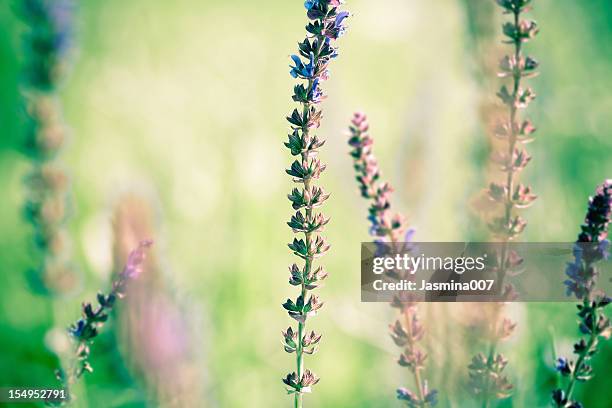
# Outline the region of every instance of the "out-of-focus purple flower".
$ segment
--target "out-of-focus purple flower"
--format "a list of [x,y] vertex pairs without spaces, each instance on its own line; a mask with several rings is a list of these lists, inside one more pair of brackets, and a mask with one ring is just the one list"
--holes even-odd
[[142,264],[145,258],[145,250],[153,244],[153,240],[145,240],[140,243],[137,249],[136,249],[129,254],[127,262],[124,270],[122,273],[122,277],[126,279],[132,279],[137,277],[142,271]]
[[388,254],[389,250],[389,248],[388,244],[384,241],[380,239],[376,239],[373,241],[375,245],[375,250],[374,257],[382,257]]
[[74,36],[74,16],[76,7],[73,0],[47,0],[48,10],[51,22],[55,29],[55,45],[59,54],[63,56],[71,49]]
[[605,260],[608,260],[610,255],[610,241],[607,239],[603,239],[599,244],[597,250],[599,254],[600,257]]
[[377,160],[372,151],[373,141],[368,132],[369,124],[365,114],[358,112],[353,115],[349,130],[350,136],[348,143],[352,148],[350,154],[354,160],[354,167],[362,196],[371,202],[367,219],[371,222],[370,235],[379,238],[386,238],[394,242],[401,242],[406,236],[406,223],[402,214],[393,214],[390,210],[391,205],[390,200],[393,189],[389,183],[379,183],[380,173]]
[[438,392],[437,390],[432,390],[424,397],[425,402],[431,406],[433,406],[437,405],[438,399],[437,400]]
[[188,330],[185,319],[181,314],[180,310],[166,299],[159,296],[144,311],[139,327],[144,334],[142,340],[142,352],[146,354],[149,362],[158,370],[162,370],[166,367],[173,367],[184,355],[187,351],[188,347],[188,341],[187,336]]
[[68,328],[68,332],[76,344],[76,349],[73,363],[69,372],[65,375],[62,371],[57,377],[62,381],[64,388],[68,388],[78,381],[84,373],[94,371],[89,362],[90,350],[90,346],[98,334],[98,330],[103,326],[108,319],[111,311],[115,304],[115,299],[120,298],[124,295],[128,281],[137,277],[141,270],[141,265],[145,258],[145,250],[152,245],[152,240],[141,241],[140,246],[130,253],[124,270],[113,283],[112,289],[108,295],[101,293],[97,294],[98,306],[94,307],[91,303],[82,303],[82,317]]
[[581,230],[573,250],[574,261],[567,264],[566,273],[569,279],[565,281],[568,296],[573,294],[579,299],[583,299],[591,293],[595,285],[597,276],[597,269],[593,267],[595,263],[609,257],[609,243],[607,239],[608,227],[612,217],[612,180],[606,180],[597,190],[595,195],[589,199],[589,203],[585,220],[581,226]]
[[26,65],[27,79],[30,85],[44,91],[50,90],[57,86],[66,65],[67,56],[73,47],[74,37],[74,23],[76,11],[76,5],[74,0],[24,0],[19,3],[18,9],[23,19],[31,29],[25,36],[25,44],[28,52]]
[[414,228],[408,228],[405,234],[404,238],[404,242],[411,242],[413,239],[416,232],[416,229]]
[[612,180],[606,180],[596,191],[595,195],[589,199],[587,213],[573,251],[574,261],[567,264],[565,272],[569,279],[564,282],[567,288],[567,296],[573,295],[581,301],[578,305],[579,330],[585,336],[575,343],[573,352],[577,356],[575,361],[571,361],[564,357],[557,358],[555,367],[562,375],[569,378],[566,389],[556,388],[552,394],[552,400],[557,408],[582,408],[582,403],[571,399],[575,383],[587,381],[592,377],[592,367],[590,362],[597,352],[600,339],[609,339],[612,335],[612,326],[603,309],[609,305],[611,300],[609,296],[596,288],[597,278],[599,273],[597,263],[609,257],[608,229],[612,216]]
[[397,398],[400,400],[408,402],[414,402],[418,401],[418,399],[414,393],[407,389],[403,387],[401,387],[396,390],[397,394]]

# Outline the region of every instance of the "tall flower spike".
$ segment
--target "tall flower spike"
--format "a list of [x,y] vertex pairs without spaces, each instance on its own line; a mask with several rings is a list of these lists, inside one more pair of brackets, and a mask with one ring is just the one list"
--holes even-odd
[[[377,243],[389,242],[393,245],[398,246],[411,240],[414,230],[408,229],[404,217],[400,214],[392,214],[390,197],[393,190],[390,184],[380,181],[380,173],[377,160],[373,153],[373,140],[369,133],[369,125],[366,115],[362,113],[354,113],[349,129],[350,135],[348,143],[351,148],[350,154],[354,161],[354,168],[362,197],[370,201],[367,220],[371,223],[369,231]],[[426,407],[433,407],[437,402],[437,391],[428,389],[427,382],[422,375],[427,357],[426,353],[419,348],[418,343],[424,334],[424,329],[418,317],[418,309],[416,303],[407,299],[395,298],[391,305],[399,310],[399,318],[390,327],[390,333],[394,343],[403,349],[398,361],[399,366],[408,368],[414,377],[415,393],[403,387],[397,390],[397,398],[405,403],[409,408]],[[407,270],[394,273],[406,274],[396,277],[400,280],[412,280]]]
[[[56,376],[66,390],[70,400],[70,388],[87,372],[92,372],[93,368],[89,361],[91,345],[108,319],[111,311],[115,305],[117,300],[124,297],[129,281],[137,278],[142,272],[142,265],[146,255],[146,250],[154,243],[149,240],[141,241],[138,247],[129,254],[125,267],[113,282],[111,291],[107,294],[99,292],[97,296],[98,305],[94,306],[88,302],[82,303],[82,317],[68,328],[68,332],[74,343],[74,354],[72,358],[72,362],[66,371],[59,368],[56,372]],[[60,404],[67,401],[61,401]]]
[[304,354],[315,354],[321,335],[314,333],[307,334],[306,325],[308,319],[316,314],[323,304],[316,295],[311,293],[327,275],[322,267],[315,267],[314,260],[326,253],[330,246],[319,234],[330,220],[320,212],[315,212],[330,196],[314,184],[326,168],[316,155],[325,142],[313,134],[321,122],[322,112],[316,107],[324,98],[320,83],[328,78],[328,63],[337,56],[337,50],[332,44],[345,30],[344,22],[349,13],[339,10],[340,0],[307,0],[305,5],[309,22],[306,26],[307,36],[298,46],[298,55],[291,55],[290,75],[302,81],[294,87],[293,100],[301,105],[286,118],[292,127],[285,145],[296,159],[286,171],[300,187],[292,189],[288,197],[295,212],[288,224],[294,233],[303,234],[303,238],[295,238],[289,245],[290,250],[303,261],[302,267],[295,263],[289,267],[289,284],[301,288],[296,300],[288,299],[282,306],[297,323],[297,330],[290,327],[282,333],[285,352],[296,354],[296,371],[288,374],[283,380],[289,394],[294,394],[294,407],[301,407],[303,397],[320,379],[304,366]]
[[[530,206],[536,198],[529,187],[518,182],[518,175],[524,169],[531,159],[523,146],[532,140],[535,129],[530,120],[521,117],[520,110],[525,109],[536,96],[532,89],[523,87],[522,81],[537,75],[538,61],[523,53],[523,45],[536,36],[539,30],[535,22],[521,19],[521,14],[529,11],[532,0],[497,0],[498,5],[508,14],[512,16],[512,20],[503,24],[502,30],[506,39],[505,43],[512,45],[513,53],[501,59],[498,77],[510,80],[511,86],[503,85],[497,95],[507,111],[507,117],[498,123],[495,134],[500,140],[500,149],[494,152],[493,159],[502,173],[502,182],[492,182],[487,191],[488,198],[498,207],[499,212],[489,224],[490,232],[503,243],[498,259],[496,283],[502,293],[514,293],[504,284],[506,272],[511,265],[515,256],[508,249],[508,242],[516,239],[526,227],[526,222],[516,211]],[[507,398],[510,394],[512,387],[503,373],[508,361],[495,351],[499,342],[510,335],[516,325],[502,315],[504,303],[492,304],[492,322],[489,331],[490,345],[487,355],[480,354],[474,357],[469,367],[470,385],[471,391],[481,399],[483,407],[488,407],[492,400]]]
[[56,91],[66,73],[73,37],[74,0],[20,0],[17,4],[17,10],[29,29],[24,38],[25,60],[23,71],[23,93],[26,100],[28,122],[23,149],[33,165],[26,178],[27,196],[24,210],[26,218],[34,228],[34,242],[37,253],[36,260],[37,264],[31,272],[30,277],[35,288],[46,293],[64,293],[76,287],[76,275],[70,263],[69,241],[64,225],[69,212],[70,202],[68,198],[69,179],[56,160],[66,138],[67,130],[62,118],[61,108]]
[[597,190],[595,196],[589,199],[587,214],[574,248],[574,261],[567,264],[566,273],[569,278],[565,281],[568,296],[574,296],[582,302],[578,306],[579,328],[584,337],[574,344],[574,352],[577,356],[575,362],[561,356],[556,362],[556,368],[563,377],[567,378],[567,384],[565,388],[555,389],[552,394],[553,405],[558,408],[577,408],[582,407],[581,403],[572,399],[576,383],[588,381],[593,375],[590,361],[597,352],[600,339],[609,339],[612,334],[612,326],[609,319],[605,315],[604,310],[612,301],[610,297],[596,289],[598,273],[597,263],[609,256],[608,228],[612,218],[612,180],[606,180]]

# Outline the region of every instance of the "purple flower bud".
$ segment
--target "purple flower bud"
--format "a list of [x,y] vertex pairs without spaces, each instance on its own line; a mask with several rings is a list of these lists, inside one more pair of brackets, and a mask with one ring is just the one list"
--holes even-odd
[[296,66],[290,66],[291,70],[290,71],[291,76],[295,78],[311,79],[314,77],[315,69],[314,53],[311,52],[309,56],[309,60],[308,64],[304,64],[301,59],[301,58],[296,55],[292,55],[291,58]]
[[324,97],[323,93],[320,87],[319,86],[320,79],[319,78],[315,78],[313,82],[312,88],[308,94],[308,100],[313,103],[320,103],[321,101]]
[[153,242],[152,240],[146,240],[141,242],[140,242],[139,246],[129,254],[127,262],[123,272],[122,271],[122,276],[127,279],[132,279],[137,277],[142,271],[142,264],[145,258],[145,250],[151,246],[152,246]]
[[317,6],[318,1],[316,0],[306,0],[304,4],[304,5],[307,10],[311,10],[316,4]]
[[555,368],[558,371],[563,375],[567,375],[571,374],[571,368],[570,364],[566,358],[562,357],[558,358],[556,363]]
[[349,17],[349,12],[343,11],[336,15],[332,25],[324,30],[324,35],[330,40],[335,40],[344,34],[346,28],[343,23],[346,18]]
[[339,31],[344,31],[343,22],[349,15],[349,13],[345,11],[344,11],[337,14],[334,24],[335,29]]

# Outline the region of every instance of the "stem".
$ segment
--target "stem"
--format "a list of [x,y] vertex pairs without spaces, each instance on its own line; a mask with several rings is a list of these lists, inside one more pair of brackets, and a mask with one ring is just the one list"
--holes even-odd
[[[298,322],[298,342],[296,352],[296,360],[298,381],[300,381],[304,370],[303,351],[303,347],[302,340],[305,332],[306,322]],[[304,302],[306,302],[307,291],[304,280],[310,273],[312,262],[312,257],[308,256],[305,260],[305,265],[302,277],[301,292],[301,296]],[[295,408],[302,408],[302,393],[298,391],[295,395]],[[306,247],[310,249],[311,239],[311,233],[307,232],[305,234]],[[310,180],[304,180],[304,191],[310,191]],[[306,219],[310,219],[312,212],[312,208],[306,208]],[[308,157],[308,152],[302,153],[302,159],[304,163],[307,163]],[[309,111],[309,103],[304,103],[304,115]],[[308,137],[308,130],[306,125],[306,129],[303,129],[304,136]],[[309,91],[312,85],[312,80],[309,80]]]
[[[404,307],[401,313],[404,315],[408,337],[409,338],[408,345],[408,349],[411,350],[414,346],[413,336],[412,331],[412,322],[414,315],[410,307]],[[414,368],[416,369],[411,370],[413,374],[419,400],[424,401],[424,389],[419,368]],[[394,234],[389,231],[388,236],[390,240],[394,246],[397,244],[397,240]]]
[[[504,218],[506,225],[509,225],[512,215],[513,202],[512,201],[512,193],[514,185],[514,173],[512,160],[514,151],[516,146],[517,136],[515,123],[517,118],[517,111],[521,74],[521,72],[516,68],[513,77],[513,98],[514,102],[510,108],[509,117],[511,131],[508,146],[508,151],[506,185],[506,193],[505,214]],[[521,40],[515,40],[515,63],[519,64],[521,53]],[[503,247],[502,266],[506,261],[507,244],[510,238],[505,238]],[[519,9],[514,14],[514,23],[517,28],[519,24]],[[504,268],[501,268],[500,284],[503,284],[503,280],[505,273]]]
[[302,393],[300,392],[296,393],[295,392],[294,407],[297,408],[302,408],[303,399],[302,397]]
[[[576,375],[580,371],[598,336],[597,331],[592,331],[588,341],[587,346],[584,352],[580,354],[576,362],[575,368],[572,373],[571,379],[567,387],[566,392],[567,399],[570,400],[576,384],[577,379]],[[585,307],[589,304],[590,293],[585,296],[583,302]],[[597,322],[597,309],[593,307],[593,316],[594,322]]]
[[[403,309],[402,313],[405,319],[407,332],[409,341],[408,342],[408,349],[411,350],[414,346],[412,331],[412,322],[414,315],[410,307],[407,307]],[[420,374],[420,369],[416,366],[412,371],[413,372],[415,385],[417,389],[417,393],[420,401],[424,401],[424,394],[423,385]]]
[[[483,396],[483,403],[482,408],[488,408],[490,405],[490,395],[489,391],[490,381],[490,377],[491,376],[487,375],[485,385],[485,392]],[[487,363],[489,367],[493,362],[496,350],[497,343],[494,339],[491,343],[489,351]]]
[[[508,145],[506,169],[506,200],[504,208],[504,225],[509,226],[512,218],[512,210],[514,206],[512,200],[512,194],[514,187],[514,182],[513,155],[516,145],[517,139],[517,127],[515,123],[517,119],[518,103],[521,74],[519,70],[515,70],[513,77],[513,97],[514,103],[510,106],[509,117],[510,132]],[[509,235],[503,238],[500,259],[500,265],[497,275],[498,286],[501,294],[503,291],[508,263],[508,247],[510,239]],[[499,309],[496,309],[493,319],[492,341],[490,345],[487,363],[489,370],[494,361],[498,339],[496,339],[495,326],[500,314]],[[487,408],[490,406],[490,375],[486,376],[482,407]],[[514,57],[516,64],[519,64],[521,53],[521,41],[519,39],[514,41],[515,49]],[[517,28],[519,25],[519,20],[520,10],[514,11],[514,23]]]
[[[298,380],[302,378],[304,367],[303,356],[304,358],[302,341],[305,331],[305,322],[298,322],[298,346],[296,350],[296,360]],[[303,278],[304,278],[310,274],[312,260],[309,256],[305,261],[305,265]],[[295,408],[301,408],[303,397],[301,392],[295,393]],[[304,283],[304,279],[302,278],[301,292],[302,300],[306,301],[307,290]],[[311,233],[305,233],[305,237],[307,248],[310,248],[311,237]],[[307,213],[307,219],[311,216],[312,209],[308,208],[306,211]],[[309,181],[304,181],[304,187],[307,191],[309,188]]]
[[[515,124],[517,117],[517,111],[521,74],[519,70],[515,70],[513,77],[513,98],[514,102],[510,108],[509,117],[510,127],[511,131],[508,146],[508,151],[506,185],[506,198],[504,219],[506,226],[511,223],[513,204],[512,199],[512,193],[514,186],[513,154],[516,146],[517,138],[517,127]],[[501,267],[498,273],[498,281],[501,289],[502,288],[505,277],[505,267],[507,254],[507,250],[509,238],[505,237],[502,248]],[[516,64],[519,64],[521,53],[521,40],[515,40],[515,54],[514,56]],[[514,23],[517,28],[519,24],[519,16],[520,10],[514,11]]]
[[[304,357],[302,340],[304,336],[306,327],[305,322],[298,322],[298,342],[296,352],[296,369],[299,382],[305,369],[304,364]],[[310,275],[313,261],[313,256],[308,256],[305,260],[305,265],[302,278],[301,291],[301,297],[306,303],[307,289],[304,282],[306,277]],[[294,408],[301,408],[303,403],[303,397],[302,392],[296,392],[294,400]],[[323,41],[322,37],[318,36],[318,43],[315,55],[315,66],[317,65],[320,52]],[[310,151],[302,152],[302,160],[304,167],[307,167]],[[306,247],[310,249],[312,232],[305,232]],[[302,114],[305,119],[310,109],[310,103],[303,103],[303,110]],[[309,135],[309,128],[307,123],[302,129],[303,136],[306,140]],[[304,191],[310,192],[310,179],[304,179]],[[312,207],[306,207],[306,219],[311,219],[312,215]],[[313,79],[309,79],[308,82],[307,94],[311,91],[314,83]]]

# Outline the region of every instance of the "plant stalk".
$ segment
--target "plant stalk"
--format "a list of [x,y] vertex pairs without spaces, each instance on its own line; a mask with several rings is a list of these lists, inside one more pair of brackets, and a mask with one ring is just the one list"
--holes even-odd
[[[598,334],[594,331],[592,331],[588,341],[587,346],[584,351],[580,354],[578,358],[569,383],[566,390],[566,395],[568,400],[571,400],[572,394],[574,390],[577,379],[576,375],[580,370],[585,361],[586,358],[593,346],[593,345],[597,339]],[[590,295],[590,293],[585,296],[583,301],[584,305],[588,306]],[[597,310],[595,307],[593,310],[593,316],[594,322],[597,322]]]

